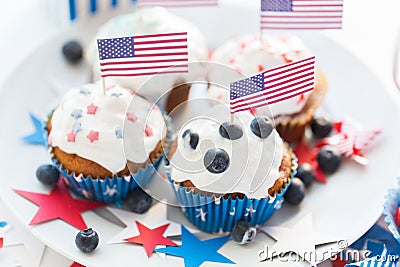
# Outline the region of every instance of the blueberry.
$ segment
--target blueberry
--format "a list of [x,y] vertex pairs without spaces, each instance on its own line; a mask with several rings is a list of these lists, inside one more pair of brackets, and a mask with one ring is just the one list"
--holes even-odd
[[98,246],[99,242],[99,237],[96,231],[95,231],[90,228],[78,232],[76,236],[75,241],[76,246],[83,252],[88,253],[93,251]]
[[243,136],[243,132],[242,128],[238,125],[230,125],[230,123],[228,122],[223,122],[219,128],[219,134],[223,137],[230,140],[235,140],[240,138]]
[[38,167],[36,173],[37,179],[42,183],[49,186],[55,186],[58,182],[60,174],[59,173],[58,169],[53,165],[42,165]]
[[250,126],[253,133],[257,136],[263,139],[267,138],[272,132],[274,128],[274,127],[271,121],[266,117],[257,117],[252,121]]
[[285,201],[290,204],[293,205],[297,205],[301,203],[305,196],[305,188],[304,184],[299,178],[295,177],[294,179],[293,177],[292,183],[287,190],[284,196]]
[[67,61],[73,64],[75,64],[79,62],[82,59],[83,55],[83,49],[81,45],[76,41],[70,41],[66,43],[65,43],[62,48],[62,52]]
[[143,214],[144,213],[151,207],[152,203],[152,198],[144,191],[139,187],[138,187],[129,192],[124,202],[127,208],[132,211],[139,214]]
[[332,130],[333,128],[333,123],[328,119],[324,117],[316,117],[318,118],[313,118],[311,125],[311,129],[313,133],[316,138],[323,138],[328,136]]
[[297,170],[297,174],[296,176],[304,183],[305,187],[309,187],[315,179],[315,173],[311,165],[307,163],[300,164]]
[[239,244],[246,244],[250,242],[255,239],[256,235],[256,229],[250,222],[246,221],[239,221],[233,228],[231,234],[233,241]]
[[318,161],[319,166],[323,172],[330,174],[334,173],[339,167],[341,163],[341,155],[337,150],[330,147],[323,147],[318,153],[317,159]]
[[190,128],[189,130],[188,128],[182,135],[182,137],[184,140],[185,147],[193,149],[193,150],[196,149],[199,142],[199,135],[196,133],[191,132]]
[[218,174],[223,172],[229,167],[230,161],[228,153],[224,150],[219,148],[214,148],[216,149],[209,149],[205,154],[203,161],[205,166],[209,172]]

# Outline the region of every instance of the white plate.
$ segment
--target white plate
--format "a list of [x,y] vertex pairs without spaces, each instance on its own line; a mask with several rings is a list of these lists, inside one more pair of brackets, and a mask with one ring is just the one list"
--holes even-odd
[[[300,207],[283,207],[266,223],[270,225],[281,225],[291,220],[295,221],[311,211],[314,216],[315,230],[351,242],[357,239],[372,226],[381,213],[383,198],[396,173],[400,156],[396,148],[400,147],[399,99],[392,98],[371,71],[345,49],[323,35],[314,32],[300,35],[316,55],[320,66],[329,78],[329,91],[323,107],[337,118],[350,117],[360,122],[366,127],[384,126],[385,132],[383,140],[366,153],[371,163],[366,167],[362,167],[352,162],[346,162],[336,174],[332,175],[326,185],[314,184]],[[60,52],[61,44],[73,37],[86,42],[91,38],[96,28],[112,14],[96,17],[88,23],[77,24],[68,31],[45,43],[19,66],[8,79],[1,90],[0,105],[0,121],[2,121],[0,144],[2,151],[0,156],[1,182],[0,192],[3,200],[24,224],[28,225],[37,210],[36,206],[14,193],[11,188],[15,188],[37,192],[49,192],[35,180],[36,167],[50,161],[45,148],[26,145],[19,141],[21,137],[31,132],[32,128],[28,113],[33,112],[44,117],[48,113],[58,94],[54,90],[55,85],[72,84],[80,83],[88,77],[87,66],[72,67],[65,63]],[[70,258],[88,266],[136,265],[141,266],[182,266],[183,262],[181,258],[167,256],[166,261],[154,254],[149,260],[140,246],[121,244],[108,245],[104,243],[121,230],[121,227],[106,220],[91,211],[83,214],[85,222],[100,233],[101,241],[99,248],[93,253],[88,255],[80,253],[74,244],[76,229],[63,222],[58,220],[31,227],[31,232],[53,249]],[[180,9],[175,12],[188,18],[199,26],[214,47],[230,37],[258,30],[258,11],[231,7],[213,8]],[[253,265],[258,262],[257,253],[263,247],[263,243],[255,243],[245,247],[240,247],[230,242],[221,249],[222,253],[240,265]],[[265,235],[261,234],[256,237],[259,242],[273,242]],[[262,266],[279,266],[277,262],[264,262]],[[319,252],[332,249],[336,246],[318,247]],[[301,263],[290,263],[286,266],[305,265]]]

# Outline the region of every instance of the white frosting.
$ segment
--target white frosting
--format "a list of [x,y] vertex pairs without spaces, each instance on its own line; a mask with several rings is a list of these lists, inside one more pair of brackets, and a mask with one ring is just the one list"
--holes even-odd
[[[219,133],[219,128],[222,122],[229,121],[229,108],[224,105],[216,105],[210,112],[210,117],[204,117],[196,118],[185,125],[180,131],[178,137],[178,145],[177,150],[170,160],[171,164],[171,178],[179,183],[189,179],[199,190],[223,194],[237,192],[244,193],[247,197],[260,199],[268,196],[268,190],[280,176],[279,169],[283,155],[283,143],[278,133],[274,129],[268,138],[262,139],[257,136],[251,131],[250,124],[254,117],[248,112],[244,112],[235,114],[235,123],[241,126],[243,130],[243,135],[240,139],[234,140],[229,140],[222,137]],[[203,159],[205,152],[209,149],[214,147],[223,149],[229,154],[230,160],[229,166],[225,172],[218,174],[214,174],[208,171],[204,166]],[[185,144],[185,138],[182,138],[182,134],[187,128],[199,135],[199,142],[195,150],[188,148]]]
[[166,135],[166,127],[163,115],[159,109],[154,107],[146,100],[136,95],[131,91],[118,86],[108,87],[104,96],[101,83],[82,85],[68,91],[59,106],[52,115],[52,128],[49,138],[49,144],[54,147],[58,147],[65,152],[71,154],[76,154],[83,158],[91,160],[102,166],[114,174],[124,169],[128,160],[137,163],[142,163],[147,161],[150,153],[155,149],[157,145]]
[[[121,37],[137,35],[157,33],[188,32],[188,44],[189,62],[205,61],[208,57],[208,48],[205,40],[199,29],[189,22],[169,12],[165,8],[159,7],[145,7],[137,8],[133,13],[116,17],[100,27],[95,38],[90,44],[87,50],[87,58],[93,67],[94,79],[100,78],[99,63],[96,39],[101,38],[106,38]],[[135,91],[139,90],[140,86],[146,81],[146,87],[141,89],[139,93],[152,101],[156,101],[163,93],[172,88],[177,81],[183,81],[204,80],[204,73],[203,68],[200,64],[189,64],[189,72],[186,74],[172,74],[153,76],[148,82],[149,76],[127,77],[108,77],[107,82],[112,83],[116,83],[122,86],[130,88]]]
[[[220,101],[224,103],[229,103],[229,83],[257,74],[265,69],[274,67],[304,58],[310,56],[311,54],[304,44],[298,37],[292,36],[273,36],[265,37],[261,43],[259,35],[247,35],[230,40],[216,49],[212,55],[211,61],[230,66],[232,70],[224,70],[220,67],[215,67],[208,71],[208,80],[220,85],[211,85],[207,93],[208,98]],[[267,107],[263,107],[256,110],[256,114],[274,116],[299,112],[303,107],[310,94],[310,91],[302,96],[298,96],[282,102],[272,104]]]

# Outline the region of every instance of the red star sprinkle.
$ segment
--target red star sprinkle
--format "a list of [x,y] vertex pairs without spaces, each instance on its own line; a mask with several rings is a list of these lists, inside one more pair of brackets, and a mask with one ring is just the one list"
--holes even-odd
[[297,100],[297,104],[298,104],[302,103],[305,99],[305,98],[304,94],[301,94],[298,101]]
[[294,62],[293,61],[293,59],[289,57],[286,53],[280,55],[282,56],[282,57],[286,63]]
[[233,64],[235,62],[235,58],[230,58],[229,61],[230,64]]
[[266,69],[264,67],[263,65],[262,65],[258,65],[258,71],[261,72]]
[[127,119],[132,122],[133,122],[133,123],[137,121],[137,118],[135,114],[133,113],[128,112],[127,114],[126,112]]
[[297,145],[293,151],[297,157],[298,159],[298,164],[309,163],[315,172],[316,180],[322,183],[326,183],[327,181],[325,176],[321,169],[318,166],[317,158],[317,154],[315,150],[311,150],[303,140],[300,140]]
[[240,45],[240,48],[243,50],[246,46],[247,44],[244,42],[243,41]]
[[72,198],[67,188],[61,178],[58,183],[49,194],[36,193],[13,189],[15,192],[23,197],[39,206],[39,208],[29,225],[34,225],[58,219],[60,219],[80,230],[86,229],[87,227],[80,213],[83,212],[104,206],[106,204],[79,199]]
[[149,228],[140,223],[141,222],[136,221],[137,226],[140,234],[137,236],[125,239],[124,240],[128,242],[139,244],[143,245],[144,248],[148,257],[151,255],[157,245],[174,246],[179,246],[167,238],[163,236],[164,232],[165,232],[169,225],[170,224],[166,224],[156,228],[152,229]]
[[220,93],[219,95],[217,95],[216,99],[220,101],[221,101],[223,97]]
[[92,102],[88,107],[87,105],[87,114],[91,114],[92,115],[96,114],[96,112],[98,108],[99,107],[95,106]]
[[153,133],[152,128],[148,125],[146,125],[145,128],[145,133],[147,137],[149,137],[153,135]]
[[99,132],[97,131],[90,130],[89,134],[86,136],[90,141],[92,143],[95,141],[99,140]]
[[76,135],[72,129],[67,135],[67,141],[70,142],[75,142]]
[[108,91],[113,89],[117,86],[115,85],[110,85],[106,87],[106,91]]

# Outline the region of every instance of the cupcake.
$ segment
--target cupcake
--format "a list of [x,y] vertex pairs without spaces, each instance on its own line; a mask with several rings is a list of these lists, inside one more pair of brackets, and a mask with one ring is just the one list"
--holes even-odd
[[59,169],[68,186],[81,196],[90,199],[110,203],[124,198],[131,189],[141,186],[145,186],[159,165],[163,155],[163,147],[167,147],[169,135],[165,118],[159,108],[141,97],[137,96],[131,91],[118,86],[110,86],[104,93],[100,82],[85,85],[69,90],[58,107],[54,110],[47,123],[49,151],[53,162]]
[[100,27],[95,38],[91,43],[87,50],[87,58],[93,67],[93,76],[96,81],[100,76],[100,72],[97,49],[96,39],[101,38],[108,38],[150,34],[181,32],[187,32],[188,36],[188,51],[189,63],[189,72],[181,74],[173,74],[152,76],[122,77],[111,77],[106,79],[112,82],[136,91],[140,89],[139,94],[154,102],[158,102],[169,112],[179,104],[185,101],[188,97],[190,86],[189,82],[195,80],[204,79],[203,68],[201,63],[194,63],[192,62],[204,61],[208,59],[208,48],[205,40],[198,28],[186,20],[169,12],[165,8],[159,7],[144,7],[142,8],[137,8],[133,13],[116,17],[112,19]]
[[[211,85],[207,93],[208,98],[226,103],[229,103],[229,91],[226,90],[231,82],[242,79],[246,76],[251,76],[267,69],[302,59],[312,55],[300,39],[294,36],[272,36],[266,37],[261,41],[259,35],[249,35],[230,40],[216,49],[212,54],[211,61],[233,68],[229,73],[225,70],[218,68],[209,70],[208,75],[208,80],[215,82],[224,86],[225,88],[219,86]],[[303,135],[306,127],[311,121],[316,110],[323,103],[327,88],[327,81],[323,73],[317,67],[316,72],[316,78],[315,89],[311,92],[306,93],[281,102],[272,104],[266,107],[255,109],[257,115],[273,117],[276,125],[276,129],[284,140],[290,142],[299,140]]]
[[390,231],[395,239],[400,243],[400,224],[399,220],[400,200],[400,177],[398,177],[397,180],[397,186],[393,188],[389,189],[389,191],[385,198],[386,198],[384,205],[384,208],[383,213],[385,217],[385,222],[387,223],[389,231]]
[[228,107],[222,105],[217,105],[211,111],[212,117],[198,117],[187,123],[180,131],[177,138],[173,141],[169,155],[170,164],[167,173],[179,203],[187,219],[202,230],[211,233],[230,232],[235,224],[242,220],[250,221],[255,226],[262,225],[282,203],[284,194],[294,176],[297,165],[297,159],[280,137],[273,125],[272,120],[266,117],[255,117],[247,112],[236,114],[234,125],[230,127]]

